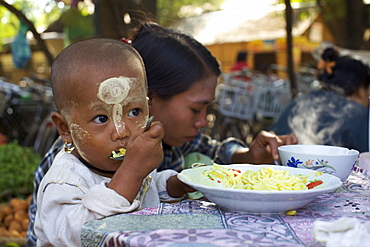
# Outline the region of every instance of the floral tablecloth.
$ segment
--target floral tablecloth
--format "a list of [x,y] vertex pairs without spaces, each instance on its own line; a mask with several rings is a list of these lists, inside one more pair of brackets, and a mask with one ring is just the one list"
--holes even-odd
[[308,246],[315,247],[324,245],[315,240],[312,231],[315,220],[332,221],[344,216],[357,217],[361,222],[370,221],[370,181],[368,176],[358,171],[353,171],[351,175],[336,192],[320,195],[307,205],[297,210],[297,215],[293,216],[282,214],[250,214],[226,211],[221,209],[211,202],[204,200],[185,200],[176,204],[162,203],[157,207],[144,209],[130,214],[122,214],[86,223],[82,230],[81,238],[83,246],[182,246],[199,246],[203,247],[226,246]]

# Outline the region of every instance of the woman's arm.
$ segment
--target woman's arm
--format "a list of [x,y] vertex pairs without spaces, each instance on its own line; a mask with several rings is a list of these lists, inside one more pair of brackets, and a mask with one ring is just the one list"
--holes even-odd
[[237,150],[234,154],[232,158],[232,163],[240,163],[263,164],[268,164],[274,161],[280,159],[278,151],[278,147],[284,145],[298,144],[298,139],[294,134],[278,136],[273,132],[261,131],[251,144],[249,148],[244,148]]

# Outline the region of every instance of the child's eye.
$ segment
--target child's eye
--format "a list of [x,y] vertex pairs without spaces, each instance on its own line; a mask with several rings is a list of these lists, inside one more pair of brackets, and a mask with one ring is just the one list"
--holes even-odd
[[136,109],[132,109],[129,113],[129,117],[137,117],[141,112],[142,111],[138,108],[134,108]]
[[105,115],[100,115],[96,117],[96,119],[95,117],[93,121],[99,124],[100,124],[104,123],[108,121],[108,117]]

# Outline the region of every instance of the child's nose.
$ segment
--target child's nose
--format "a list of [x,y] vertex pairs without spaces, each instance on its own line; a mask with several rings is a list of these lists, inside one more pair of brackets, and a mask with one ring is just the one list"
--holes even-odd
[[117,104],[113,107],[112,117],[113,123],[115,127],[116,131],[116,133],[113,139],[122,138],[126,137],[127,135],[127,131],[126,126],[124,121],[122,112],[123,110],[121,105]]
[[127,136],[127,130],[124,122],[121,123],[117,125],[116,126],[116,130],[115,134],[117,139],[119,138],[123,138]]

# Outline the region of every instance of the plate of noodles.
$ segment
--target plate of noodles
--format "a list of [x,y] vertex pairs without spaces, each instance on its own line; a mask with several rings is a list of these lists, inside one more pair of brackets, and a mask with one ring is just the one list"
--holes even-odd
[[285,166],[240,164],[226,165],[199,166],[199,164],[193,164],[199,167],[184,170],[177,175],[181,181],[198,190],[209,200],[213,202],[220,207],[227,210],[254,213],[286,213],[289,211],[295,210],[309,203],[318,195],[335,191],[342,183],[339,178],[329,174],[326,174],[309,169],[293,168]]

